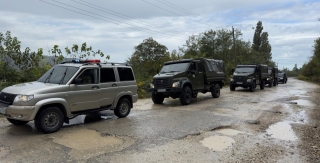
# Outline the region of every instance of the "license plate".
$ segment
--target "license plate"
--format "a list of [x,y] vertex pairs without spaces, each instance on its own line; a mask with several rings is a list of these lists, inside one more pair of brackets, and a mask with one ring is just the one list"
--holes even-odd
[[0,114],[5,114],[5,108],[4,107],[0,107]]
[[158,92],[166,92],[166,89],[158,89]]
[[236,82],[236,84],[242,84],[242,82]]

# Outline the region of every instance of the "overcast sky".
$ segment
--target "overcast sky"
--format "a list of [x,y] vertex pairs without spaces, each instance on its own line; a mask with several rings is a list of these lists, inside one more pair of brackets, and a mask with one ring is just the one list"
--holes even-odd
[[124,62],[134,53],[134,47],[141,43],[144,39],[151,37],[161,44],[165,45],[169,51],[182,47],[189,36],[201,33],[211,29],[216,30],[224,28],[232,30],[232,26],[236,29],[241,30],[243,34],[242,39],[246,41],[252,41],[255,26],[259,20],[263,22],[263,32],[269,32],[269,41],[272,47],[272,57],[281,70],[284,66],[292,69],[295,63],[300,67],[307,62],[312,54],[314,40],[320,36],[320,23],[318,19],[320,15],[320,0],[225,0],[221,1],[213,0],[99,0],[0,0],[0,32],[4,33],[9,31],[22,42],[22,48],[30,47],[34,52],[39,48],[43,48],[45,52],[55,45],[59,45],[63,50],[66,46],[70,47],[74,44],[81,44],[85,42],[96,50],[100,49],[111,57],[110,62]]

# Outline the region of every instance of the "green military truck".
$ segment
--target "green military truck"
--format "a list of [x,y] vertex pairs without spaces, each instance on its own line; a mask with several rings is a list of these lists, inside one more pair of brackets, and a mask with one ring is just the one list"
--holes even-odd
[[213,98],[218,98],[220,95],[220,89],[224,85],[225,75],[224,63],[222,60],[218,60],[202,58],[197,58],[195,59],[187,59],[165,62],[160,72],[155,75],[153,79],[152,83],[150,83],[150,91],[152,94],[152,99],[155,104],[162,104],[165,98],[171,97],[174,99],[179,97],[181,105],[186,105],[190,104],[192,98],[196,98],[198,93],[203,93],[211,92]]
[[276,86],[278,85],[278,68],[276,67],[268,67],[268,77],[265,84],[268,84],[269,87]]
[[254,92],[258,84],[259,86],[260,84],[260,89],[264,89],[264,87],[268,77],[268,68],[266,65],[258,64],[250,64],[246,65],[237,65],[236,69],[235,70],[231,70],[233,71],[233,75],[230,79],[230,89],[231,91],[235,91],[236,87],[240,87],[247,88],[252,92]]

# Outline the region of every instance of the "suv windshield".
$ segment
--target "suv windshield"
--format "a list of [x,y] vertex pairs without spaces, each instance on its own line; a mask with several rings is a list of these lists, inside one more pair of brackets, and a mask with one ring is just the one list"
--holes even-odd
[[278,75],[279,77],[283,77],[284,75],[284,73],[279,73]]
[[235,70],[234,74],[249,73],[254,73],[255,69],[255,67],[237,67]]
[[187,68],[190,62],[185,62],[187,63],[181,63],[167,64],[163,66],[160,72],[161,73],[176,72],[182,72],[186,71]]
[[80,68],[76,67],[60,66],[54,66],[41,77],[38,80],[38,82],[48,83],[59,84],[66,84],[70,79],[77,71]]

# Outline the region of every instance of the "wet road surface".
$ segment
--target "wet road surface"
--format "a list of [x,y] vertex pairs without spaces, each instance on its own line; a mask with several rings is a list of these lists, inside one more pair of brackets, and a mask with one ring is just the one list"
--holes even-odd
[[238,88],[232,93],[227,86],[222,89],[220,98],[212,98],[211,94],[199,94],[197,99],[193,99],[191,104],[187,106],[181,106],[178,99],[166,99],[162,105],[153,104],[152,99],[141,99],[135,104],[128,117],[119,119],[110,111],[104,111],[99,113],[79,116],[71,120],[71,124],[64,124],[63,128],[55,133],[45,135],[37,131],[32,121],[24,126],[13,126],[4,118],[0,118],[0,162],[138,162],[253,162],[308,162],[306,156],[302,156],[299,152],[299,145],[302,141],[292,128],[292,124],[308,124],[309,118],[307,112],[316,106],[312,93],[319,86],[290,78],[287,84],[280,84],[276,87],[267,87],[263,90],[258,89],[254,92],[250,92],[246,89]]

